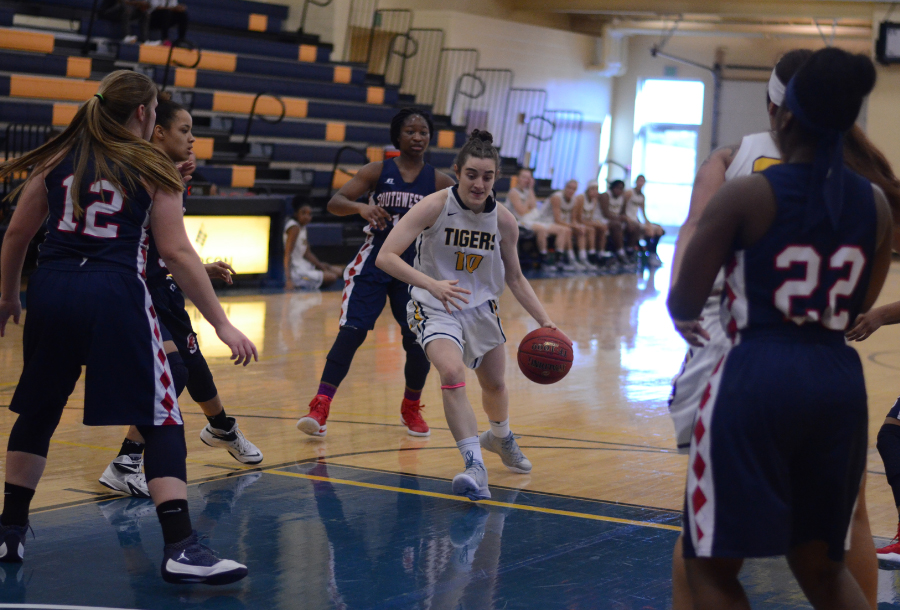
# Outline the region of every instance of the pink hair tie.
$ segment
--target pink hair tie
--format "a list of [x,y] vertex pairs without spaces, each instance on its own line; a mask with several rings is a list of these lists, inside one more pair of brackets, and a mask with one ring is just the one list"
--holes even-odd
[[443,390],[450,390],[465,387],[465,382],[463,382],[453,385],[442,385],[441,388]]

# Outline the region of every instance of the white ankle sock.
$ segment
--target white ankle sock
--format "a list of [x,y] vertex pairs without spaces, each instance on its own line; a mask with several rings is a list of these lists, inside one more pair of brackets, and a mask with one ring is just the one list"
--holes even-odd
[[483,459],[478,437],[477,435],[472,437],[466,438],[461,440],[456,443],[462,457],[465,461],[467,453],[471,452],[475,461],[483,463]]
[[503,421],[499,422],[489,421],[492,434],[498,438],[506,438],[511,432],[509,424],[509,417]]
[[595,249],[592,249],[588,250],[588,255],[595,255],[597,253]]
[[544,250],[540,251],[540,253],[542,256],[546,256],[548,252],[546,251],[548,250]]

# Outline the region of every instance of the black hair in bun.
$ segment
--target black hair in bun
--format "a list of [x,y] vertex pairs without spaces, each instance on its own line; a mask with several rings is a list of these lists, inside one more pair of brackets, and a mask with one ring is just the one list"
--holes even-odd
[[494,159],[498,173],[500,165],[499,151],[493,144],[493,137],[491,133],[485,130],[474,129],[470,135],[467,141],[460,150],[457,155],[455,162],[456,167],[461,170],[469,157],[474,157],[484,159]]

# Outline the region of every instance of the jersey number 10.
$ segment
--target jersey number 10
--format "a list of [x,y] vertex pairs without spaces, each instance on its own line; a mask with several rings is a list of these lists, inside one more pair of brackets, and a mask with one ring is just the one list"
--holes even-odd
[[[113,223],[103,224],[98,224],[98,215],[112,215],[122,210],[124,198],[111,182],[101,180],[92,183],[89,188],[90,193],[102,194],[101,192],[110,193],[109,201],[96,201],[86,206],[83,218],[84,222],[83,234],[99,238],[117,238],[118,225]],[[65,189],[65,197],[64,212],[57,229],[64,232],[75,232],[78,226],[74,213],[74,204],[71,192],[74,176],[70,176],[62,182]]]
[[456,254],[457,258],[456,265],[456,271],[462,271],[464,270],[472,273],[478,268],[483,259],[483,255],[467,254],[461,251],[457,251]]
[[838,271],[849,265],[849,273],[846,278],[838,279],[828,291],[827,308],[823,311],[809,308],[800,316],[793,314],[793,299],[802,299],[811,297],[821,284],[820,270],[822,263],[822,256],[812,246],[789,246],[778,255],[775,260],[776,269],[787,270],[794,265],[805,265],[806,270],[804,278],[787,280],[776,290],[774,297],[775,305],[786,317],[800,323],[805,321],[819,322],[828,329],[844,331],[850,323],[849,310],[837,308],[837,297],[851,298],[856,288],[865,265],[865,256],[858,246],[841,246],[829,259],[829,269]]

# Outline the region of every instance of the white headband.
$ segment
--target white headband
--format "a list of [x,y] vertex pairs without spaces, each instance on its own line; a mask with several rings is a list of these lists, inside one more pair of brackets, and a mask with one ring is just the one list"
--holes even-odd
[[774,68],[768,83],[768,94],[771,102],[777,106],[781,106],[783,104],[786,87],[778,77]]

